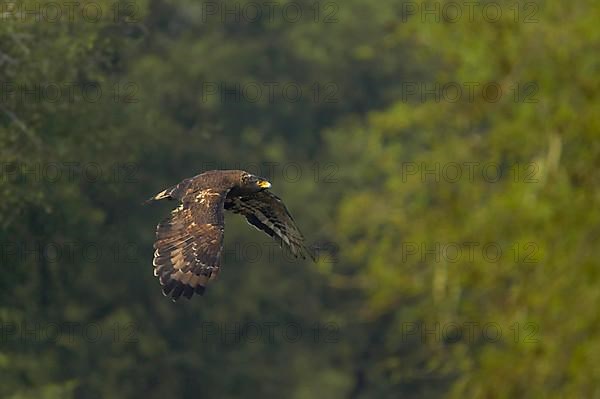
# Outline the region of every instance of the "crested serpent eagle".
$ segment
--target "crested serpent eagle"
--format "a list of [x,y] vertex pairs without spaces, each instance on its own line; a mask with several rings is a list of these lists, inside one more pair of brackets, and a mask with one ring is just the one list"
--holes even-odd
[[315,260],[313,253],[306,247],[303,236],[280,198],[266,190],[272,186],[268,181],[241,170],[217,170],[206,172],[184,180],[178,184],[165,190],[150,198],[147,202],[165,199],[177,200],[181,203],[170,215],[157,226],[153,265],[155,274],[159,279],[164,295],[176,300],[183,296],[189,299],[195,294],[203,295],[208,282],[216,279],[219,273],[224,234],[224,211],[231,211],[243,215],[249,223],[275,239],[295,256],[305,258],[305,253]]

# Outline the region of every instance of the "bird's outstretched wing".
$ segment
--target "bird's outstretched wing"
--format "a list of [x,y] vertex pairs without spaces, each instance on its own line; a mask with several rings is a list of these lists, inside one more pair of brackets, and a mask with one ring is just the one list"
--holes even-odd
[[154,259],[153,263],[155,276],[159,277],[164,294],[176,300],[182,295],[189,299],[194,293],[202,295],[208,282],[216,278],[220,267],[220,255],[223,247],[224,227],[224,203],[228,190],[220,190],[204,189],[192,193],[184,198],[183,202],[179,207],[172,211],[170,217],[166,219],[157,226]]
[[227,197],[224,205],[225,209],[245,216],[247,220],[250,224],[263,231],[278,241],[281,246],[288,249],[295,257],[306,258],[305,254],[308,254],[311,259],[315,260],[315,256],[306,246],[304,242],[304,237],[296,225],[293,218],[280,198],[270,192],[265,190],[253,194],[242,196]]

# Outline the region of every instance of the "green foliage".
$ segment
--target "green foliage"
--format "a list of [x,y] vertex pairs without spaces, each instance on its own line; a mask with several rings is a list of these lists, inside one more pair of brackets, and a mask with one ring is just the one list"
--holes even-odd
[[[261,397],[594,397],[599,395],[600,322],[594,307],[600,294],[596,245],[600,215],[598,204],[600,179],[598,46],[600,7],[594,2],[493,3],[504,12],[500,21],[486,20],[478,7],[473,19],[422,15],[424,3],[348,0],[343,3],[281,2],[272,15],[255,20],[207,13],[207,5],[245,11],[255,3],[244,1],[211,2],[151,0],[137,3],[96,1],[103,15],[93,23],[80,15],[55,22],[8,15],[0,24],[0,245],[0,397],[14,398]],[[325,248],[316,264],[288,259],[240,218],[228,217],[223,273],[203,298],[175,305],[163,298],[151,270],[153,228],[173,204],[141,207],[142,200],[183,178],[210,168],[250,168],[254,165],[269,176],[310,241]],[[259,325],[263,334],[256,341],[234,335],[250,325]],[[302,8],[304,17],[294,23],[282,11],[285,4]],[[449,100],[451,93],[437,87],[457,83],[464,91],[457,101]],[[491,81],[503,92],[498,100],[480,88]],[[42,96],[50,86],[63,88],[57,102]],[[285,98],[284,86],[303,91],[297,102]],[[296,343],[287,336],[290,326],[299,326],[303,335]],[[248,254],[248,242],[263,251],[258,262]],[[26,0],[21,7],[47,7],[52,3]],[[224,97],[221,87],[242,93],[242,97]],[[471,98],[466,84],[479,83]],[[501,248],[503,256],[489,258],[494,248]],[[303,174],[290,179],[290,165]],[[273,340],[266,334],[268,324],[274,326]],[[455,3],[441,1],[440,11]],[[267,94],[275,81],[274,98]]]

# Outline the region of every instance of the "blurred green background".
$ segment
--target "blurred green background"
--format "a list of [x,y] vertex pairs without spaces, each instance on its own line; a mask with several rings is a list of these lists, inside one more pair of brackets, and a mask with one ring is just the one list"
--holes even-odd
[[[0,195],[0,398],[235,398],[239,397],[336,398],[433,398],[600,397],[600,277],[597,248],[600,231],[600,27],[600,3],[593,1],[480,2],[326,1],[299,0],[278,2],[167,0],[82,2],[78,5],[29,0],[0,4]],[[241,168],[268,176],[320,257],[316,264],[292,260],[237,216],[228,216],[223,271],[204,297],[174,304],[162,296],[151,266],[154,228],[174,204],[141,207],[143,199],[185,178],[213,168]]]

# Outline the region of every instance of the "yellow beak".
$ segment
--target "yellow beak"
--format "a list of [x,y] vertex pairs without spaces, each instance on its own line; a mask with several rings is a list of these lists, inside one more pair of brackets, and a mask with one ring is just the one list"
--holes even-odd
[[258,185],[260,188],[267,189],[271,188],[271,183],[265,180],[262,180],[258,182]]

